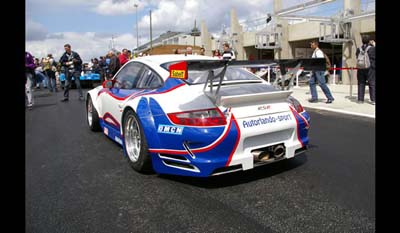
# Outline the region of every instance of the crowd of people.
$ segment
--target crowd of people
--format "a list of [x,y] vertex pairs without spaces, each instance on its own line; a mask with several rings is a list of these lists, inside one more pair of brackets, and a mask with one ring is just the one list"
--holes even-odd
[[[71,87],[73,76],[79,93],[79,98],[83,99],[80,81],[80,76],[82,72],[88,71],[99,74],[101,81],[112,78],[123,65],[130,60],[138,57],[147,56],[147,53],[132,54],[131,50],[125,48],[120,51],[110,50],[105,56],[101,56],[98,58],[92,58],[89,63],[84,63],[77,52],[71,50],[71,45],[65,43],[64,47],[65,51],[62,55],[59,60],[55,59],[52,54],[48,54],[47,56],[40,59],[27,52],[26,53],[26,79],[27,81],[26,94],[28,98],[28,107],[32,109],[33,103],[33,99],[31,98],[32,90],[44,88],[49,90],[51,92],[56,92],[60,91],[60,88],[64,90],[64,96],[63,103],[69,100],[69,90]],[[212,56],[221,59],[235,59],[235,52],[230,48],[228,43],[224,43],[222,53],[218,50],[212,50]],[[174,50],[174,54],[197,55],[197,53],[193,53],[193,48],[189,45],[183,52],[178,49]],[[205,48],[201,47],[198,55],[205,55]],[[65,83],[61,82],[60,77],[61,73],[65,74]]]
[[[64,47],[65,51],[57,62],[51,53],[41,59],[35,57],[26,51],[26,94],[28,103],[27,105],[30,110],[34,103],[32,92],[33,86],[37,89],[44,88],[48,88],[50,92],[58,92],[60,87],[64,89],[64,97],[61,101],[65,102],[69,100],[69,92],[73,76],[78,91],[80,100],[84,100],[80,82],[80,76],[83,70],[92,72],[100,75],[101,82],[111,79],[125,63],[134,58],[148,55],[140,53],[133,55],[131,51],[124,48],[121,52],[117,51],[111,50],[104,56],[97,58],[92,58],[89,63],[84,64],[78,53],[71,50],[71,45],[65,43]],[[368,84],[371,104],[375,104],[375,41],[371,40],[366,35],[362,39],[363,45],[356,50],[357,63],[358,97],[358,103],[364,103],[365,87]],[[335,100],[330,90],[326,84],[325,71],[314,71],[309,82],[311,97],[309,102],[314,103],[318,101],[316,86],[318,84],[321,88],[327,99],[326,103],[331,103]],[[231,49],[228,43],[224,43],[222,53],[218,49],[212,51],[212,57],[216,57],[224,60],[235,60],[236,56],[235,51]],[[318,41],[314,40],[309,44],[313,50],[312,58],[322,58],[327,57],[324,53],[318,46]],[[190,46],[183,50],[176,49],[173,53],[178,54],[193,55],[193,48]],[[65,73],[65,82],[62,86],[59,78],[61,73]],[[205,55],[205,50],[202,46],[198,55]],[[361,62],[368,63],[359,65]]]
[[[84,63],[78,53],[71,50],[71,44],[65,44],[64,47],[65,51],[62,55],[59,60],[55,59],[52,54],[48,54],[47,56],[40,59],[38,57],[34,57],[30,52],[26,51],[26,57],[25,61],[26,71],[26,84],[27,108],[32,109],[34,102],[32,92],[33,90],[42,88],[47,89],[51,92],[56,92],[60,91],[60,88],[64,90],[64,97],[61,101],[66,103],[69,99],[69,90],[71,87],[73,77],[76,86],[78,90],[80,100],[84,100],[80,80],[82,72],[88,71],[99,74],[102,82],[107,79],[111,78],[116,74],[120,67],[130,60],[134,58],[131,51],[125,48],[121,52],[117,51],[111,50],[104,56],[100,56],[99,58],[92,58],[89,63]],[[61,73],[65,74],[65,83],[61,82],[60,77]]]

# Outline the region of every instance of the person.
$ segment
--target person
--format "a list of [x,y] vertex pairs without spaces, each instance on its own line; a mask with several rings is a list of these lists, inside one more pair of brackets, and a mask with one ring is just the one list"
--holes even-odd
[[104,56],[100,56],[99,64],[100,70],[100,78],[102,83],[103,83],[107,74],[108,66],[106,62],[106,57]]
[[64,47],[65,51],[63,55],[61,56],[60,61],[59,61],[64,68],[65,76],[64,98],[60,101],[65,102],[69,100],[69,90],[71,86],[72,78],[73,77],[74,77],[75,83],[78,90],[80,100],[84,100],[82,91],[80,83],[80,76],[82,69],[82,61],[79,54],[76,52],[71,50],[71,45],[69,44],[65,44]]
[[113,51],[111,49],[108,54],[109,59],[110,57],[109,68],[109,74],[107,78],[109,80],[117,73],[120,68],[120,61]]
[[[360,104],[364,103],[365,89],[365,87],[369,78],[370,65],[370,61],[369,57],[370,51],[369,51],[372,46],[370,44],[370,39],[368,35],[366,35],[362,37],[362,45],[356,50],[357,66],[357,74],[358,90],[357,103],[361,103]],[[369,89],[370,93],[370,100],[374,102],[375,100],[373,94],[371,94],[375,92],[375,84],[374,80],[370,80],[373,82],[368,82]]]
[[97,58],[94,58],[93,61],[92,69],[92,73],[100,74],[101,73],[101,69],[99,65],[99,62]]
[[27,107],[29,108],[27,109],[32,109],[34,102],[32,92],[32,87],[34,82],[34,78],[35,72],[34,74],[35,66],[35,65],[33,57],[30,53],[26,51],[25,54],[25,68],[26,66],[25,73],[25,79],[26,77],[25,84],[25,90],[28,102]]
[[[318,102],[318,99],[316,87],[316,82],[319,82],[318,83],[325,95],[327,99],[326,103],[328,104],[333,103],[334,99],[329,88],[328,87],[324,76],[325,70],[316,70],[312,72],[312,73],[309,84],[310,85],[311,99],[309,99],[309,103],[314,103]],[[314,49],[312,56],[312,58],[325,58],[323,51],[317,46],[319,46],[319,42],[317,40],[313,40],[310,44],[310,48]]]
[[192,55],[193,52],[192,49],[193,51],[192,46],[191,48],[190,46],[186,48],[186,55]]
[[223,60],[235,60],[235,55],[234,51],[231,50],[228,43],[224,43],[223,45],[223,49],[224,51],[222,55]]
[[44,70],[45,74],[48,78],[49,79],[48,84],[51,93],[52,92],[57,92],[56,83],[56,78],[55,74],[56,68],[56,62],[55,62],[53,57],[52,54],[48,54],[46,58],[45,58],[43,62],[44,66]]
[[206,48],[202,47],[200,49],[200,55],[205,55],[205,49]]
[[174,54],[179,54],[179,48],[177,48],[174,50]]
[[120,67],[121,66],[122,66],[127,62],[129,61],[129,57],[128,50],[125,48],[124,48],[118,58],[119,58]]
[[213,53],[213,57],[217,57],[217,58],[221,59],[222,57],[219,50],[217,48]]
[[370,99],[372,105],[375,105],[376,98],[375,95],[375,71],[376,67],[375,62],[375,41],[371,39],[370,44],[372,47],[369,49],[368,54],[370,62],[370,67],[368,75],[368,83],[369,87]]

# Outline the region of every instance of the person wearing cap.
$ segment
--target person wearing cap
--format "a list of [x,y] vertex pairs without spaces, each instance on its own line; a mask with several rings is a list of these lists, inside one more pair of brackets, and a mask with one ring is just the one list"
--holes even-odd
[[[310,85],[311,99],[309,99],[309,103],[314,103],[318,102],[318,99],[316,87],[316,83],[318,82],[318,83],[325,95],[327,99],[326,103],[328,104],[333,103],[334,99],[329,88],[326,83],[326,81],[324,75],[325,71],[323,70],[316,70],[312,72],[312,75],[309,84]],[[314,40],[310,42],[310,47],[314,50],[312,56],[312,58],[325,58],[323,51],[318,47],[319,43],[315,40]]]

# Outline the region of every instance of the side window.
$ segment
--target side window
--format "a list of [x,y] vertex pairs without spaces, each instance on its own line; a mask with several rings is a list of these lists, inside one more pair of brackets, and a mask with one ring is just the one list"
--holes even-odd
[[151,89],[161,87],[163,84],[161,77],[159,77],[159,75],[149,68],[145,66],[142,72],[141,73],[140,78],[137,84],[137,88],[149,88]]
[[138,80],[139,82],[141,68],[142,69],[144,67],[142,64],[134,62],[131,63],[126,65],[118,74],[115,78],[116,81],[114,85],[115,88],[124,89],[131,89],[136,88]]

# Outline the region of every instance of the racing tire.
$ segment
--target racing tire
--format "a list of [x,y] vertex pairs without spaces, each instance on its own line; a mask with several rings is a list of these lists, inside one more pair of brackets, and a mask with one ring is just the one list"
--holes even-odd
[[137,115],[133,110],[129,109],[125,113],[123,117],[123,149],[126,156],[128,162],[133,169],[139,172],[144,173],[149,173],[153,172],[152,166],[151,159],[148,149],[147,141],[145,137],[144,132]]
[[88,96],[87,99],[86,103],[87,117],[87,122],[90,129],[95,132],[101,131],[101,130],[98,113],[96,109],[93,105],[92,100],[90,96]]

